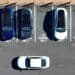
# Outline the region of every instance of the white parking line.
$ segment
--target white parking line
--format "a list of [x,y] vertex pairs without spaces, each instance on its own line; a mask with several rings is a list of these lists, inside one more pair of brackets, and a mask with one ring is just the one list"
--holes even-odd
[[53,11],[55,7],[53,6],[55,5],[52,5],[52,9]]
[[34,4],[34,42],[36,42],[36,6]]
[[70,42],[72,42],[72,6],[70,4]]

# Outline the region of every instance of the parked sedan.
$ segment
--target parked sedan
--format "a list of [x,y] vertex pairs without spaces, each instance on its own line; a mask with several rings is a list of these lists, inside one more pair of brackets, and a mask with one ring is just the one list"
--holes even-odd
[[2,7],[0,14],[1,12],[0,17],[0,21],[1,19],[0,26],[0,40],[4,41],[12,39],[14,34],[14,29],[13,18],[14,12],[13,8],[9,7],[4,7],[3,9]]
[[26,70],[26,69],[30,70],[34,70],[45,69],[49,68],[50,64],[50,60],[48,56],[19,56],[21,57],[17,57],[17,58],[14,62],[17,64],[12,63],[20,70]]
[[54,30],[54,36],[57,40],[61,40],[61,41],[66,39],[67,37],[67,10],[64,8],[57,8],[55,11],[55,17]]
[[17,12],[17,29],[16,27],[17,33],[16,31],[18,39],[23,40],[30,38],[31,38],[32,34],[32,29],[31,16],[32,12],[31,14],[32,10],[31,9],[21,8],[23,9],[19,9]]

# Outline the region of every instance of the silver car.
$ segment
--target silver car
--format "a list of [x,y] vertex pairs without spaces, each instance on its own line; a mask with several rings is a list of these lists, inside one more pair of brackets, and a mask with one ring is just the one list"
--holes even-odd
[[56,39],[61,40],[61,41],[66,39],[67,37],[67,10],[64,8],[57,8],[55,11],[55,22],[54,35]]

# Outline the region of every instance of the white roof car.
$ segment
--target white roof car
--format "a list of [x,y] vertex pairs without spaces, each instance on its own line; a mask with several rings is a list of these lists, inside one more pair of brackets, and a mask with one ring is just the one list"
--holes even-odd
[[66,39],[67,37],[67,10],[64,8],[57,8],[55,11],[55,22],[54,35],[56,39],[61,40],[61,41]]
[[49,68],[50,64],[50,60],[48,56],[19,56],[17,60],[16,61],[17,64],[16,64],[19,69],[21,70],[30,69],[28,70],[33,69],[31,70],[44,69]]

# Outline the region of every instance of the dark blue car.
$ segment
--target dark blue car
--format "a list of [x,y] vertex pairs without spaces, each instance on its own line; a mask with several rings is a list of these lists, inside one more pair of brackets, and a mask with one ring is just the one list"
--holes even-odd
[[5,7],[1,9],[0,12],[0,40],[4,41],[12,39],[14,34],[14,23],[13,19],[14,13],[13,8],[9,7]]
[[18,37],[18,39],[22,40],[30,38],[32,35],[32,31],[31,18],[31,14],[32,10],[21,8],[23,9],[19,9],[17,12],[17,17],[16,21],[17,19],[16,24],[16,29],[15,27],[16,31],[16,37]]

